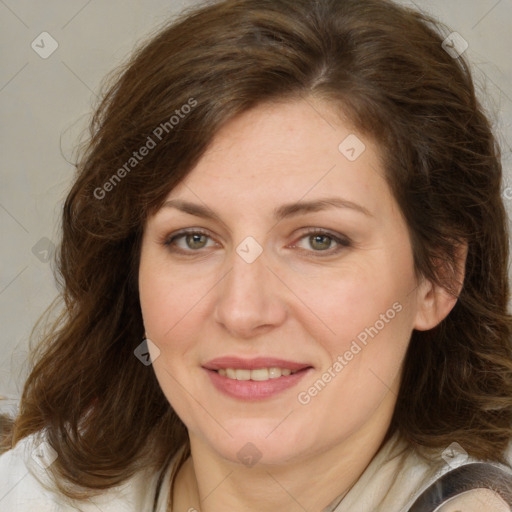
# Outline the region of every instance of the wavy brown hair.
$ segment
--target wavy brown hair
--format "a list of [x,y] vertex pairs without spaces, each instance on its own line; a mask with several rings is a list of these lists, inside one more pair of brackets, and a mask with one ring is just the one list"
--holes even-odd
[[[185,11],[146,43],[113,78],[91,122],[89,143],[77,163],[78,174],[64,205],[62,241],[58,261],[63,301],[62,315],[37,348],[32,371],[26,382],[12,437],[13,443],[44,428],[59,457],[52,466],[61,492],[78,495],[72,484],[80,484],[85,490],[104,489],[122,482],[142,467],[161,467],[188,440],[186,428],[165,399],[151,367],[144,366],[133,354],[144,334],[136,280],[144,221],[162,204],[167,194],[195,166],[223,124],[262,102],[317,98],[346,115],[360,133],[375,140],[383,151],[387,181],[408,224],[417,274],[456,293],[456,248],[459,243],[468,243],[464,283],[455,307],[444,321],[432,330],[412,333],[397,404],[387,437],[397,432],[413,446],[431,458],[456,440],[474,457],[504,462],[504,450],[512,436],[512,387],[511,318],[507,312],[509,289],[507,270],[509,244],[506,212],[502,201],[500,153],[489,122],[476,97],[470,70],[462,57],[454,59],[441,47],[448,30],[427,16],[385,0],[223,0]],[[148,153],[118,180],[113,177],[165,122],[168,131]],[[168,123],[179,112],[179,122]]]

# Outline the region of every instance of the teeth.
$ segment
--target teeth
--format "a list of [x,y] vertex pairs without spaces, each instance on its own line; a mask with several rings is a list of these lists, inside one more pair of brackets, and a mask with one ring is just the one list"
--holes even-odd
[[235,380],[243,380],[264,381],[290,375],[296,373],[298,370],[293,371],[289,369],[284,368],[270,367],[272,368],[253,369],[255,370],[243,369],[237,369],[229,368],[217,370],[220,375]]

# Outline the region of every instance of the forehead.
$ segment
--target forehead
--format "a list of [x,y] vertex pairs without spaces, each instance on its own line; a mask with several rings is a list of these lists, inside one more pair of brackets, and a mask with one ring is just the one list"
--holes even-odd
[[269,166],[273,171],[279,163],[283,171],[301,170],[301,166],[293,165],[296,160],[314,156],[321,159],[318,164],[335,163],[341,154],[339,145],[348,138],[357,151],[353,154],[346,153],[355,161],[359,155],[366,151],[365,146],[370,143],[372,151],[380,152],[373,142],[368,136],[356,135],[356,131],[346,118],[341,118],[335,114],[334,105],[312,99],[295,101],[263,103],[227,122],[217,133],[200,163],[204,170],[211,164],[215,165],[219,159],[227,158],[245,162],[247,166],[252,165],[259,168],[264,172]]
[[219,130],[204,155],[181,183],[170,192],[167,199],[178,198],[200,201],[208,205],[225,206],[243,203],[249,208],[271,204],[276,205],[305,199],[312,200],[322,197],[335,195],[362,205],[377,215],[394,201],[384,178],[380,149],[373,140],[356,132],[347,120],[335,114],[333,106],[312,99],[275,103],[261,104],[231,120]]

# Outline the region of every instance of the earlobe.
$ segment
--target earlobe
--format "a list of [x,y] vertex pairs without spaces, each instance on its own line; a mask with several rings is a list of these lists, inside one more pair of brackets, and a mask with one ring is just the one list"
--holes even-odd
[[442,322],[448,315],[456,304],[463,286],[468,246],[466,243],[457,245],[456,253],[457,265],[456,269],[447,269],[444,261],[443,265],[445,269],[442,275],[450,285],[451,291],[424,278],[418,287],[417,294],[417,309],[415,321],[413,327],[417,330],[424,331],[432,329]]

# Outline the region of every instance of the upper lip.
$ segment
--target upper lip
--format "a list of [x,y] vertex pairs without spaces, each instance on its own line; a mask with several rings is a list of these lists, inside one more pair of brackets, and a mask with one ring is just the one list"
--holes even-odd
[[309,364],[268,357],[260,357],[249,359],[244,359],[233,356],[226,356],[211,360],[204,364],[203,367],[210,370],[215,370],[231,368],[234,369],[258,369],[275,367],[278,368],[294,370],[300,370],[311,367]]

